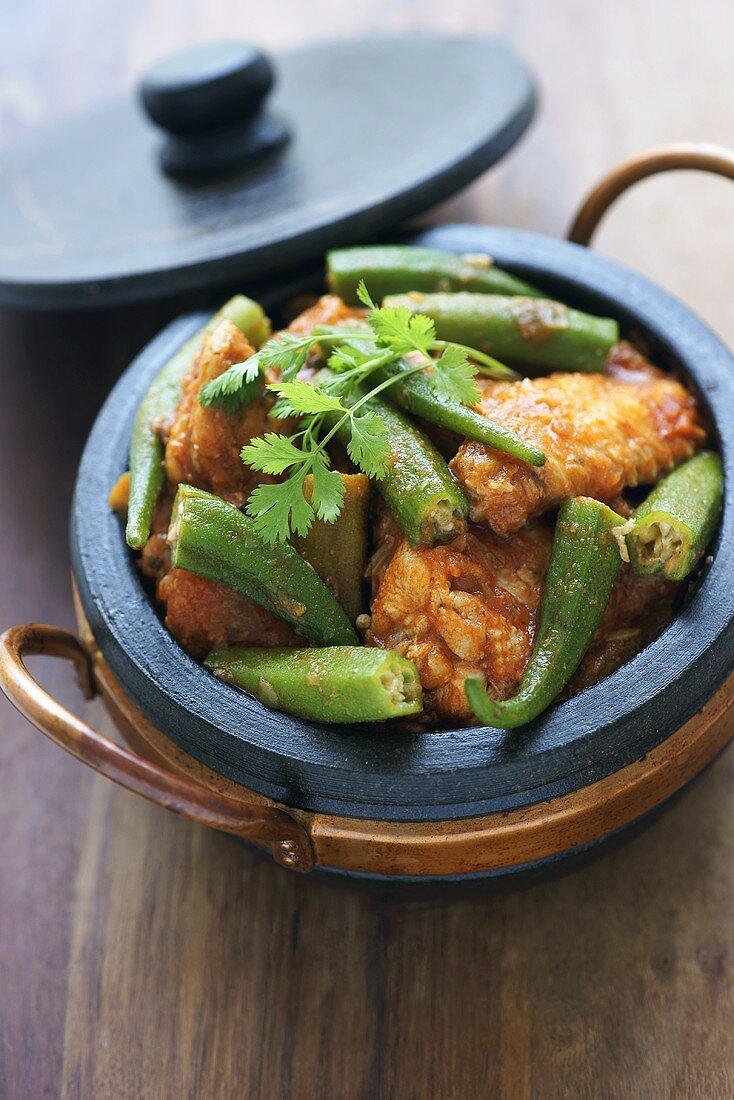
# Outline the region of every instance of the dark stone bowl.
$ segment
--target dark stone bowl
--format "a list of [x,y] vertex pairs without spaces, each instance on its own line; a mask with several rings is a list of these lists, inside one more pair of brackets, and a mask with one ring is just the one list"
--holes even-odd
[[524,232],[468,226],[446,226],[420,234],[414,242],[457,251],[487,251],[502,265],[576,307],[618,318],[625,332],[638,331],[649,341],[654,360],[682,372],[697,389],[709,411],[724,462],[726,481],[724,514],[714,560],[687,606],[655,642],[615,673],[513,734],[489,728],[391,733],[364,727],[320,726],[268,710],[252,698],[216,680],[179,648],[162,624],[140,580],[120,522],[107,505],[108,491],[126,467],[132,418],[142,395],[169,355],[204,321],[200,314],[175,321],[143,351],[118,382],[99,415],[83,454],[74,499],[71,532],[73,567],[84,612],[113,674],[147,718],[192,756],[227,777],[290,806],[347,816],[395,821],[424,821],[462,818],[530,805],[579,789],[614,772],[652,750],[701,709],[731,671],[734,654],[734,507],[734,358],[717,337],[679,301],[641,277],[578,246]]

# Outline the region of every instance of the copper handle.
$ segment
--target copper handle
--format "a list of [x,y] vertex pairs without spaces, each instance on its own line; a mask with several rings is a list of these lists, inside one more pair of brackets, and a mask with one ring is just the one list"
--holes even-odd
[[46,625],[30,624],[13,628],[0,635],[0,685],[12,703],[33,724],[60,747],[106,777],[152,802],[194,821],[267,846],[279,864],[293,870],[308,872],[314,867],[313,850],[306,830],[289,814],[276,808],[248,803],[203,787],[182,776],[175,775],[97,732],[56,701],[39,685],[23,663],[26,655],[43,655],[59,657],[73,661],[84,696],[91,699],[95,691],[91,662],[80,641],[69,631]]
[[636,183],[648,177],[671,170],[702,170],[734,180],[734,152],[712,144],[694,143],[678,143],[654,148],[627,160],[605,176],[587,196],[576,214],[567,235],[569,240],[577,244],[588,245],[607,210],[623,193]]

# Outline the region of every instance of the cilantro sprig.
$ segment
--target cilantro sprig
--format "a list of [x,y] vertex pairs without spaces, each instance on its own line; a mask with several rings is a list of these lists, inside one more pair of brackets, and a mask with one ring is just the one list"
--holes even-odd
[[[257,471],[284,479],[272,484],[260,484],[252,493],[245,507],[261,534],[270,542],[285,542],[292,534],[305,535],[315,518],[333,523],[341,512],[344,490],[342,478],[332,468],[327,446],[337,437],[344,441],[351,460],[372,479],[381,480],[389,468],[390,448],[384,423],[368,403],[393,384],[430,367],[430,379],[437,392],[446,399],[468,405],[476,404],[481,396],[475,378],[478,368],[474,360],[494,361],[460,345],[437,340],[433,319],[402,307],[377,307],[362,281],[356,293],[368,310],[365,322],[298,336],[286,333],[267,343],[244,363],[236,364],[201,389],[199,403],[232,411],[251,397],[249,387],[259,384],[265,366],[280,370],[280,380],[266,385],[278,398],[271,413],[277,418],[299,417],[299,427],[291,436],[270,431],[242,448],[242,461]],[[327,366],[311,385],[297,378],[313,345],[331,349]],[[314,478],[310,502],[303,493],[306,475]],[[402,359],[401,370],[384,375]]]

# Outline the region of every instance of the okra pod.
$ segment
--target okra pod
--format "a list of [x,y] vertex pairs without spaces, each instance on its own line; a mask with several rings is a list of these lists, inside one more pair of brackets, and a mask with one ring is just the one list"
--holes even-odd
[[338,249],[327,254],[327,277],[331,289],[346,301],[353,304],[357,302],[356,288],[363,279],[373,299],[378,300],[386,295],[414,291],[433,292],[462,290],[505,295],[541,296],[541,292],[525,282],[495,266],[491,258],[485,254],[460,254],[434,249],[403,245],[377,245]]
[[635,572],[642,574],[662,573],[666,578],[675,581],[684,579],[694,570],[704,553],[719,522],[723,500],[723,473],[720,457],[712,452],[701,452],[672,471],[652,491],[630,520],[617,529],[623,555],[626,546],[627,556]]
[[[439,394],[426,375],[414,371],[410,364],[402,359],[374,372],[375,381],[382,382],[391,377],[405,375],[403,379],[394,382],[384,393],[391,403],[397,405],[413,415],[470,439],[483,442],[532,465],[539,466],[544,464],[546,457],[543,451],[531,444],[527,443],[517,434],[493,421],[474,409]],[[370,350],[368,343],[351,338],[344,342],[364,353]],[[335,328],[325,326],[315,332],[334,333]]]
[[590,498],[578,497],[565,501],[559,513],[541,607],[540,621],[533,650],[517,694],[506,701],[497,701],[490,698],[480,677],[468,677],[465,682],[467,700],[478,719],[485,725],[508,729],[523,725],[535,718],[547,708],[567,684],[581,662],[604,614],[620,564],[620,558],[614,531],[622,519],[607,506]]
[[130,449],[129,466],[131,479],[126,534],[127,545],[140,550],[149,538],[152,515],[158,495],[165,481],[163,464],[164,448],[155,426],[157,420],[174,409],[179,401],[182,383],[205,340],[224,320],[229,320],[238,326],[253,346],[258,347],[270,336],[270,322],[259,304],[244,296],[238,295],[229,300],[204,327],[186,342],[165,365],[141,401],[133,425]]
[[599,372],[603,370],[609,351],[619,338],[617,321],[586,314],[551,300],[461,292],[428,294],[414,293],[385,297],[384,306],[405,306],[414,313],[426,314],[434,320],[438,338],[467,345],[503,360],[566,371]]
[[[427,376],[421,373],[414,373],[390,386],[384,393],[391,401],[415,416],[450,430],[464,437],[485,443],[516,458],[535,466],[542,466],[546,460],[545,452],[525,441],[520,436],[473,409],[438,393]],[[374,373],[379,381],[391,375],[409,372],[411,368],[408,363],[399,362]]]
[[469,508],[468,500],[435,446],[398,410],[385,401],[376,398],[368,403],[385,424],[391,451],[391,463],[385,476],[378,484],[384,500],[410,542],[415,546],[428,546],[449,542],[466,531]]
[[303,649],[220,648],[210,653],[205,662],[206,667],[226,681],[251,693],[266,706],[304,718],[327,723],[368,722],[416,714],[422,710],[422,690],[415,664],[391,650],[353,646],[335,648]]
[[229,586],[287,621],[302,635],[322,646],[357,644],[358,638],[345,612],[313,568],[305,561],[294,547],[288,544],[268,544],[257,532],[253,521],[233,505],[202,490],[186,485],[180,485],[174,503],[169,534],[172,564]]
[[[367,559],[367,533],[370,484],[365,474],[339,474],[344,486],[344,493],[341,512],[333,524],[315,518],[306,536],[295,536],[292,542],[333,593],[353,624],[364,608],[364,577]],[[313,489],[313,476],[308,474],[304,482],[304,495],[310,503]]]
[[[407,417],[380,396],[371,398],[363,407],[375,412],[385,425],[390,449],[390,462],[387,471],[378,484],[384,500],[411,544],[418,546],[429,546],[450,541],[466,531],[469,507],[466,496],[433,443],[424,436]],[[344,405],[354,405],[362,394],[356,386],[351,393],[340,395]],[[325,367],[314,379],[315,384],[334,375]],[[350,434],[346,426],[338,435],[344,447],[349,444]]]

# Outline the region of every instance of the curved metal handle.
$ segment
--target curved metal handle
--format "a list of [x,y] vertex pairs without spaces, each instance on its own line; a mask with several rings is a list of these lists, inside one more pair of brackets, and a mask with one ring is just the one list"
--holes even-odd
[[573,220],[567,236],[570,241],[583,245],[588,245],[605,213],[616,200],[634,184],[648,177],[671,170],[702,170],[734,180],[734,152],[712,144],[678,143],[651,149],[624,162],[604,177],[586,197]]
[[23,715],[56,744],[104,776],[156,804],[197,822],[269,847],[276,861],[289,869],[308,873],[314,866],[313,850],[306,830],[293,817],[279,809],[247,803],[211,790],[164,769],[95,731],[50,696],[36,681],[24,665],[26,655],[49,655],[73,661],[85,698],[91,698],[95,691],[90,659],[76,636],[65,630],[47,625],[31,624],[13,628],[0,635],[0,685],[10,700]]

